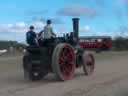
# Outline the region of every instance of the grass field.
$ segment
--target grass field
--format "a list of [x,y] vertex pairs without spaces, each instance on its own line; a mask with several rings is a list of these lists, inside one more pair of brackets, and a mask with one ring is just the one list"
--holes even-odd
[[[5,54],[0,56],[0,72],[7,72],[17,70],[21,70],[22,68],[21,69],[22,65],[22,62],[23,54],[15,53],[17,54]],[[95,60],[98,61],[103,61],[106,60],[104,61],[108,60],[116,58],[114,57],[125,56],[126,55],[127,57],[128,53],[127,50],[125,53],[125,51],[123,52],[105,52],[98,54],[93,53],[95,54],[94,57],[95,55]]]
[[22,59],[23,55],[21,54],[3,54],[5,55],[1,55],[0,58],[0,72],[8,72],[18,70],[20,70],[22,65]]

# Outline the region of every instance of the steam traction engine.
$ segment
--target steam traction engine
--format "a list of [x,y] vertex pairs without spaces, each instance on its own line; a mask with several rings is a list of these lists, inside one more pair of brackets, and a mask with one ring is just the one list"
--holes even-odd
[[88,52],[81,47],[80,47],[78,43],[79,39],[79,19],[77,18],[73,18],[73,29],[72,36],[68,37],[69,38],[62,37],[58,37],[54,38],[54,44],[53,42],[46,44],[45,43],[42,47],[36,46],[29,46],[25,49],[27,50],[23,58],[23,64],[24,74],[25,78],[26,78],[33,81],[42,79],[45,76],[49,73],[51,72],[55,74],[58,79],[63,81],[71,79],[74,74],[76,68],[83,66],[83,68],[85,75],[90,75],[94,72],[95,62],[93,54]]

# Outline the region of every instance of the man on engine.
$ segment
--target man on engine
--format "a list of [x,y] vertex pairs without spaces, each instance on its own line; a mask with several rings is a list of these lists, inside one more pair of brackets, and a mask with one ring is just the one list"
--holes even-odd
[[37,42],[37,38],[35,37],[37,37],[35,32],[34,31],[34,26],[30,26],[30,28],[28,32],[26,34],[26,40],[28,44],[32,46],[36,46],[38,43]]
[[[45,41],[42,43],[46,43],[44,44],[49,43],[53,40],[54,37],[55,39],[56,35],[53,31],[51,24],[52,24],[51,20],[47,20],[47,25],[45,26],[43,31],[41,32],[40,37],[41,41]],[[41,45],[42,45],[42,44],[41,43]]]

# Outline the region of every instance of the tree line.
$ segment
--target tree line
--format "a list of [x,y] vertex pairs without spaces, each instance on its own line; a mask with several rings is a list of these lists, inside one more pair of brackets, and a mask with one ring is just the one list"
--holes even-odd
[[10,49],[8,48],[12,47],[16,49],[25,48],[26,45],[18,42],[16,41],[0,41],[0,50],[5,49]]
[[[118,51],[128,50],[128,38],[120,37],[116,37],[116,38],[112,40],[112,44],[113,42],[112,46],[113,44],[112,49]],[[27,46],[24,44],[20,43],[16,41],[0,41],[0,50],[3,49],[10,49],[8,48],[12,47],[16,49],[23,49]]]
[[128,50],[128,38],[120,37],[116,37],[113,41],[113,49],[117,51],[123,51]]

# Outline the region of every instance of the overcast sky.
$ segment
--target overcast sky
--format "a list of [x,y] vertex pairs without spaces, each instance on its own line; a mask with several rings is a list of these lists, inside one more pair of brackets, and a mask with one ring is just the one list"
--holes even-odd
[[53,27],[58,36],[62,35],[63,33],[67,33],[72,31],[72,20],[70,20],[74,17],[79,17],[80,19],[80,35],[83,36],[89,35],[92,36],[99,35],[103,35],[118,36],[116,35],[128,36],[128,0],[0,0],[0,40],[16,40],[22,42],[26,41],[25,40],[25,33],[27,32],[30,25],[34,25],[36,28],[35,32],[38,32],[43,29],[43,27],[45,24],[46,19],[52,19],[53,21]]

